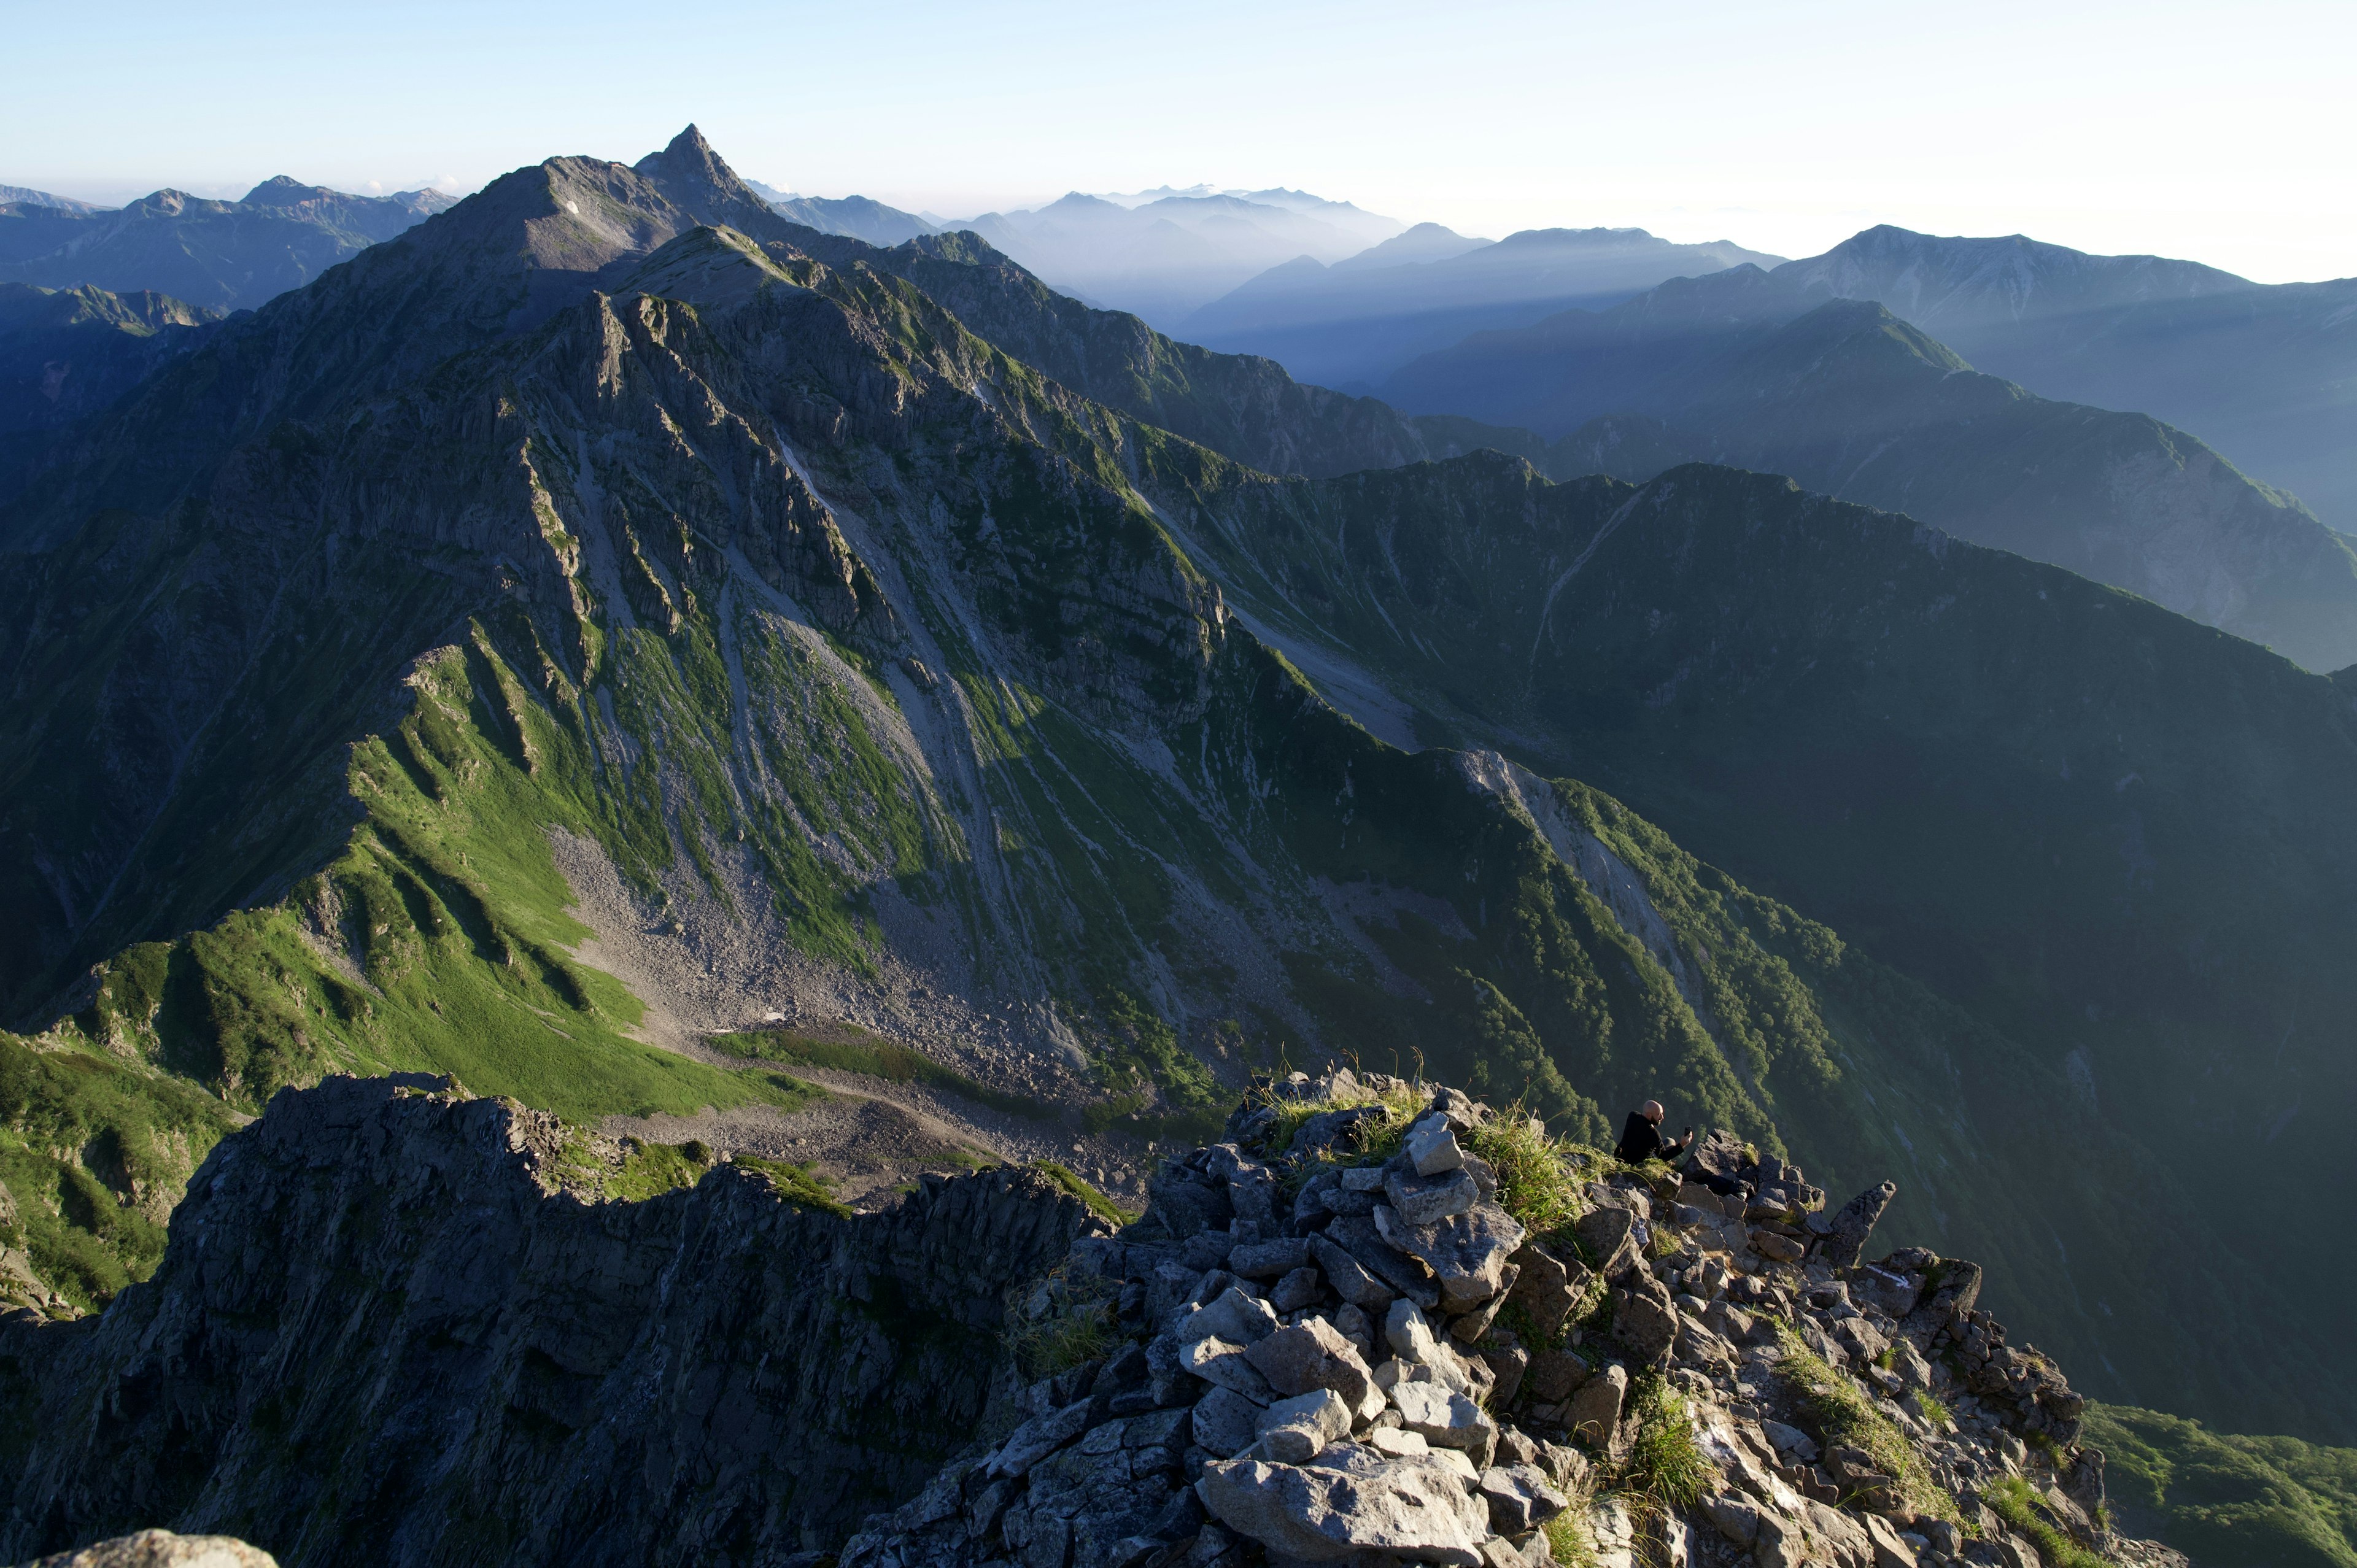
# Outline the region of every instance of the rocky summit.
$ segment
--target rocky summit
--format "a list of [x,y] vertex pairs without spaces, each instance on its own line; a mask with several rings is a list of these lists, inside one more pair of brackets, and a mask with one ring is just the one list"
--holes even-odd
[[644,1202],[605,1199],[598,1151],[554,1118],[436,1080],[340,1079],[278,1094],[260,1120],[223,1140],[189,1186],[161,1270],[95,1319],[0,1319],[0,1393],[21,1413],[0,1450],[0,1555],[81,1563],[722,1563],[852,1568],[1230,1568],[1314,1563],[1904,1568],[2184,1564],[2181,1554],[2116,1533],[2104,1500],[2104,1455],[2082,1441],[2082,1399],[2050,1359],[2008,1337],[1981,1304],[1982,1268],[1913,1246],[1877,1251],[1888,1181],[1835,1209],[1798,1166],[1717,1132],[1684,1164],[1630,1165],[1447,1087],[1340,1069],[1255,1081],[1215,1143],[1164,1160],[1143,1215],[1126,1219],[1062,1173],[1011,1168],[925,1181],[881,1214],[837,1213],[789,1167],[740,1160]]

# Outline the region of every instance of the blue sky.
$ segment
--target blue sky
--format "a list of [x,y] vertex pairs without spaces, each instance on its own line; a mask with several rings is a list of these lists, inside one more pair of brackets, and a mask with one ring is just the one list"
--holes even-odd
[[810,194],[860,194],[955,216],[1090,191],[1161,185],[1290,186],[1480,234],[1545,225],[1638,224],[1684,241],[1725,237],[1786,255],[1808,254],[1878,220],[1944,233],[2026,233],[2089,250],[2187,255],[2268,281],[2357,274],[2357,180],[2350,174],[2349,81],[2357,59],[2357,3],[1909,5],[1904,3],[1426,4],[960,5],[279,4],[9,7],[5,31],[14,65],[0,102],[0,180],[114,202],[164,185],[231,195],[275,172],[345,188],[472,188],[503,170],[563,152],[635,159],[693,119],[743,174]]

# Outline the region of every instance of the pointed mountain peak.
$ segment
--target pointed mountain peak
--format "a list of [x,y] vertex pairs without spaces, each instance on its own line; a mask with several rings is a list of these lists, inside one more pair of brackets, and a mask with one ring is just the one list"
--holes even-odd
[[657,186],[669,199],[706,223],[726,223],[741,228],[770,215],[769,205],[733,171],[694,124],[690,124],[659,153],[651,154],[633,166],[633,172]]

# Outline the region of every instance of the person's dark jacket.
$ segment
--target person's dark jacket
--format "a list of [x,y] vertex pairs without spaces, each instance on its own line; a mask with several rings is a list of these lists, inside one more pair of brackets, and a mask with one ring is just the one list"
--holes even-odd
[[1684,1142],[1663,1139],[1657,1125],[1641,1112],[1633,1112],[1629,1115],[1616,1156],[1625,1164],[1637,1164],[1648,1159],[1669,1159],[1683,1151]]

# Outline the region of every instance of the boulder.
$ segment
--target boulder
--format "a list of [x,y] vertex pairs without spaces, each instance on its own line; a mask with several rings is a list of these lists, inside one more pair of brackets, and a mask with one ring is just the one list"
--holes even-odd
[[1268,1166],[1250,1157],[1235,1144],[1214,1144],[1204,1152],[1207,1173],[1223,1181],[1232,1214],[1239,1219],[1266,1225],[1274,1222],[1279,1187],[1275,1174]]
[[1387,1311],[1396,1294],[1373,1275],[1344,1246],[1324,1235],[1312,1235],[1308,1239],[1311,1253],[1318,1268],[1341,1299],[1372,1315]]
[[1507,1297],[1527,1316],[1540,1337],[1552,1340],[1561,1333],[1565,1322],[1584,1298],[1593,1276],[1577,1259],[1563,1260],[1549,1249],[1533,1240],[1516,1251],[1510,1261],[1520,1270]]
[[1253,1456],[1275,1463],[1303,1464],[1318,1455],[1328,1444],[1350,1434],[1353,1411],[1329,1390],[1319,1389],[1310,1393],[1277,1402],[1261,1415]]
[[1469,1133],[1484,1119],[1484,1111],[1461,1091],[1453,1088],[1444,1087],[1437,1090],[1426,1114],[1442,1116],[1455,1133]]
[[1288,1314],[1314,1306],[1325,1295],[1322,1282],[1317,1268],[1305,1266],[1288,1272],[1271,1289],[1268,1299],[1272,1307],[1281,1314]]
[[1171,1324],[1171,1333],[1182,1345],[1213,1336],[1239,1345],[1255,1343],[1275,1332],[1280,1325],[1275,1312],[1267,1303],[1231,1285],[1210,1303],[1180,1310]]
[[1544,1349],[1533,1354],[1522,1383],[1533,1402],[1548,1404],[1559,1404],[1587,1381],[1591,1372],[1588,1363],[1577,1354],[1566,1349]]
[[1244,1354],[1278,1397],[1305,1395],[1314,1391],[1332,1391],[1353,1409],[1364,1401],[1373,1384],[1372,1370],[1351,1344],[1327,1318],[1313,1316],[1294,1326],[1283,1328],[1250,1348]]
[[1190,1174],[1170,1173],[1155,1179],[1148,1205],[1149,1217],[1162,1226],[1174,1239],[1186,1239],[1208,1229],[1225,1229],[1234,1213],[1224,1181],[1215,1185],[1199,1180]]
[[1221,1458],[1232,1458],[1250,1445],[1258,1436],[1262,1408],[1228,1388],[1215,1387],[1191,1409],[1191,1434],[1194,1444]]
[[149,1529],[73,1551],[40,1558],[27,1568],[277,1568],[276,1561],[271,1554],[231,1536],[188,1536],[159,1529]]
[[1429,1177],[1462,1168],[1465,1157],[1446,1115],[1428,1115],[1411,1127],[1404,1142],[1403,1152],[1415,1175]]
[[1372,1218],[1347,1217],[1336,1219],[1324,1234],[1362,1265],[1368,1273],[1397,1294],[1427,1309],[1439,1305],[1442,1294],[1433,1282],[1430,1271],[1384,1239]]
[[1666,1359],[1675,1343],[1681,1327],[1678,1313],[1666,1286],[1645,1272],[1638,1271],[1629,1276],[1627,1284],[1614,1291],[1613,1337],[1640,1364],[1653,1365]]
[[1246,1347],[1212,1336],[1182,1344],[1179,1358],[1181,1367],[1189,1373],[1216,1386],[1230,1389],[1260,1405],[1266,1405],[1275,1397],[1265,1380],[1247,1357]]
[[1388,1391],[1388,1401],[1399,1412],[1404,1428],[1418,1434],[1434,1446],[1463,1451],[1477,1457],[1477,1463],[1486,1463],[1497,1439],[1496,1423],[1471,1399],[1435,1382],[1400,1382]]
[[1609,1451],[1618,1440],[1620,1423],[1630,1379],[1625,1368],[1615,1363],[1586,1380],[1570,1400],[1564,1423],[1574,1435],[1599,1451]]
[[1546,1474],[1533,1464],[1520,1463],[1485,1469],[1476,1487],[1489,1507],[1491,1530],[1501,1535],[1516,1535],[1537,1527],[1567,1509],[1569,1500],[1555,1488]]
[[1226,1526],[1262,1543],[1270,1554],[1308,1563],[1341,1562],[1370,1552],[1460,1568],[1480,1568],[1480,1544],[1487,1531],[1487,1509],[1452,1468],[1427,1456],[1387,1456],[1358,1444],[1337,1444],[1312,1466],[1284,1466],[1246,1459],[1205,1464],[1196,1489],[1206,1509]]
[[1378,1192],[1383,1190],[1387,1173],[1382,1165],[1349,1167],[1340,1173],[1340,1187],[1345,1190],[1354,1192]]
[[1887,1181],[1857,1196],[1833,1216],[1818,1250],[1821,1260],[1835,1269],[1848,1269],[1858,1265],[1872,1230],[1897,1194],[1896,1182]]
[[1232,1250],[1225,1261],[1227,1268],[1239,1277],[1256,1280],[1275,1279],[1308,1264],[1310,1258],[1308,1243],[1301,1238],[1279,1238],[1275,1240],[1240,1245]]
[[1480,1196],[1472,1175],[1461,1167],[1461,1156],[1458,1165],[1429,1176],[1411,1171],[1387,1170],[1383,1190],[1390,1207],[1399,1219],[1414,1226],[1428,1226],[1450,1216],[1470,1212]]
[[1451,1314],[1471,1311],[1501,1293],[1509,1257],[1522,1245],[1526,1234],[1523,1227],[1495,1203],[1477,1204],[1470,1212],[1454,1215],[1430,1225],[1411,1225],[1388,1207],[1377,1207],[1372,1219],[1382,1240],[1427,1268],[1438,1284],[1439,1305]]
[[1942,1330],[1958,1331],[1975,1307],[1985,1274],[1979,1264],[1961,1260],[1948,1260],[1940,1264],[1932,1293],[1910,1316],[1907,1325],[1910,1331],[1927,1337]]
[[1365,1440],[1366,1444],[1384,1455],[1397,1457],[1424,1455],[1432,1451],[1430,1445],[1421,1434],[1403,1427],[1378,1427],[1369,1433]]
[[[1475,1354],[1489,1368],[1493,1379],[1491,1403],[1501,1409],[1513,1403],[1531,1362],[1530,1353],[1518,1344],[1493,1341],[1478,1346]],[[1511,1340],[1511,1336],[1500,1336],[1505,1339]]]
[[1760,1423],[1762,1434],[1787,1465],[1804,1466],[1814,1464],[1820,1455],[1816,1441],[1801,1430],[1781,1422],[1764,1420]]
[[1798,1262],[1807,1251],[1801,1241],[1762,1227],[1753,1229],[1749,1239],[1751,1250],[1765,1258],[1781,1262]]

